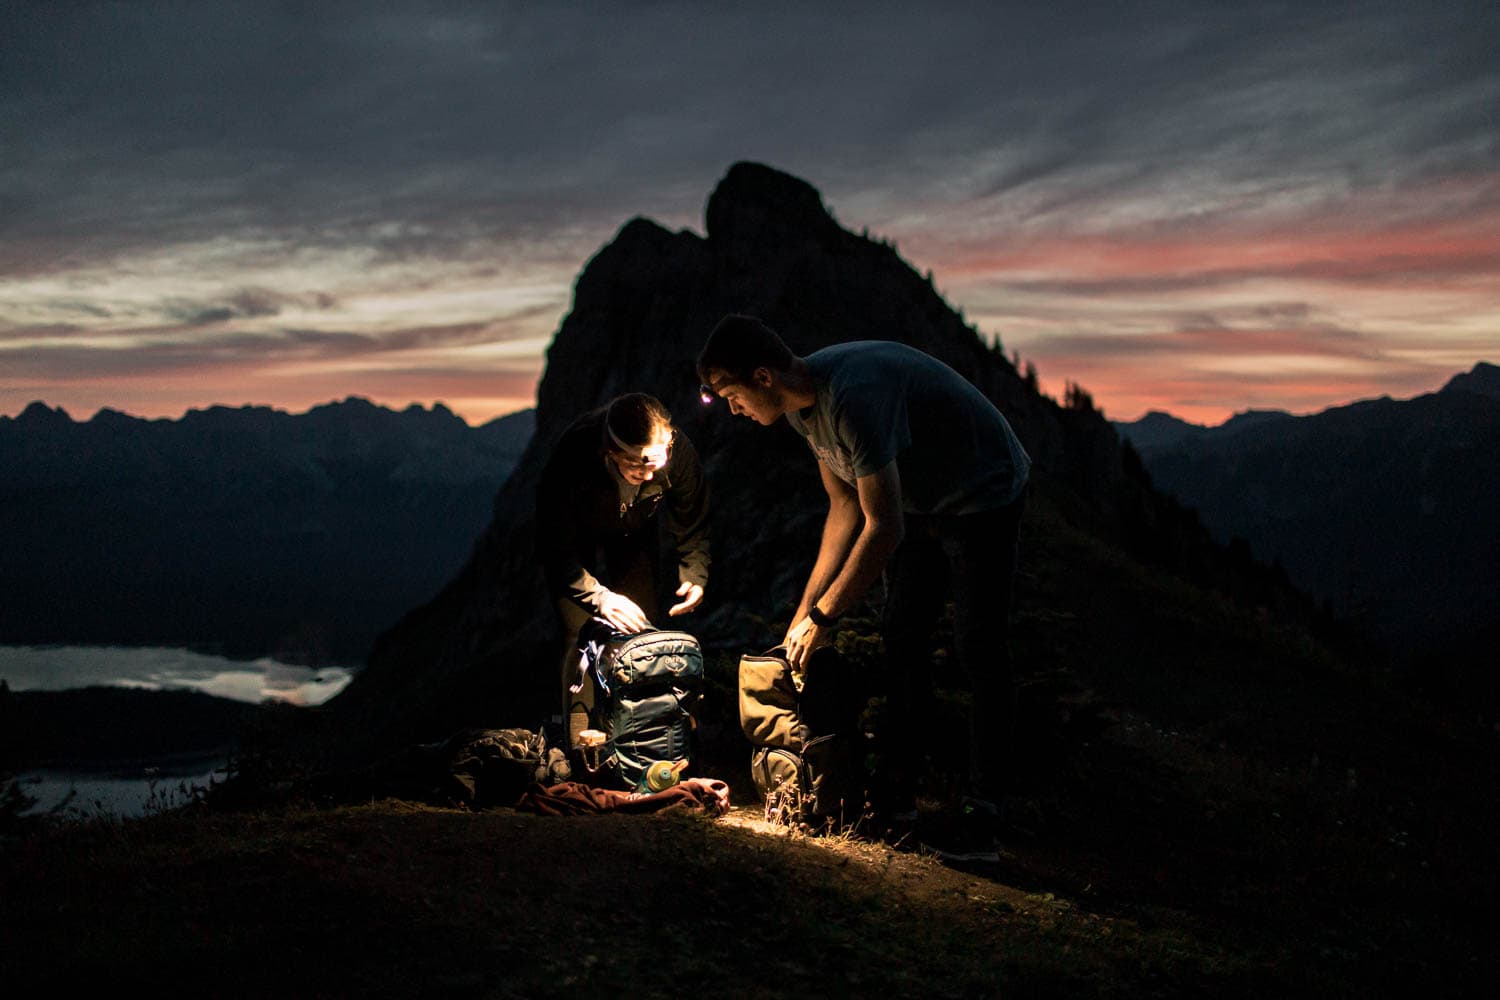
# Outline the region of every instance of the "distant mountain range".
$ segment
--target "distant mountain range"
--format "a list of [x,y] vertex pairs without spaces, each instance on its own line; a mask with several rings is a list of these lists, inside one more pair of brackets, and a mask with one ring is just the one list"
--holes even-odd
[[1203,427],[1158,412],[1115,427],[1137,450],[1155,485],[1197,510],[1206,526],[1222,541],[1241,538],[1259,559],[1279,561],[1294,582],[1405,660],[1433,665],[1435,669],[1490,669],[1500,621],[1500,511],[1500,367],[1484,362],[1450,380],[1440,391],[1401,402],[1387,398],[1354,403],[1307,416],[1258,411],[1238,415],[1219,427]]
[[1134,422],[1115,422],[1115,426],[1141,455],[1174,448],[1198,445],[1208,439],[1225,437],[1253,427],[1262,427],[1293,418],[1291,414],[1277,410],[1251,410],[1236,414],[1223,424],[1215,427],[1191,423],[1166,412],[1152,411]]
[[263,407],[194,409],[178,420],[145,420],[107,409],[81,423],[61,409],[34,402],[16,417],[0,420],[0,642],[158,644],[189,646],[236,656],[274,655],[289,662],[359,664],[381,630],[433,595],[461,564],[491,518],[491,502],[528,443],[535,421],[530,409],[474,428],[441,405],[394,411],[353,397],[296,415]]

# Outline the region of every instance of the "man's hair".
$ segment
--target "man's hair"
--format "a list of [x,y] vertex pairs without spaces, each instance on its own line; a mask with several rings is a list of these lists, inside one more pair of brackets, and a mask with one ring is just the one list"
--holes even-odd
[[607,450],[618,450],[612,438],[632,447],[643,447],[649,444],[660,430],[672,431],[671,416],[663,404],[653,396],[643,393],[630,393],[616,397],[607,405],[604,423],[603,442]]
[[725,373],[729,383],[747,383],[757,368],[764,367],[781,373],[791,370],[795,356],[775,331],[758,318],[740,314],[729,314],[719,321],[712,331],[697,359],[697,370],[700,380],[711,384],[714,373]]

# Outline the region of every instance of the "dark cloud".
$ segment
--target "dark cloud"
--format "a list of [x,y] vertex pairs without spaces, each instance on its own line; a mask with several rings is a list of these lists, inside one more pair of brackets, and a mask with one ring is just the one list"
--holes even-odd
[[146,375],[199,367],[218,370],[233,363],[262,368],[286,362],[355,360],[408,351],[464,347],[504,342],[513,336],[510,328],[533,313],[527,310],[491,321],[407,328],[375,334],[360,332],[288,328],[264,332],[225,330],[204,331],[201,327],[218,325],[218,319],[182,326],[115,331],[110,336],[118,346],[107,351],[73,342],[82,335],[98,338],[99,334],[72,328],[55,327],[20,329],[0,334],[0,342],[45,339],[47,344],[5,354],[8,377],[40,379],[86,378],[132,374]]
[[[476,233],[555,229],[563,218],[616,222],[638,212],[680,211],[680,192],[703,192],[734,158],[768,159],[842,192],[854,186],[984,199],[1042,182],[1062,185],[1075,199],[1108,190],[1162,189],[1193,171],[1224,177],[1321,174],[1375,184],[1395,174],[1494,166],[1497,151],[1491,110],[1500,92],[1493,42],[1500,21],[1491,4],[1343,7],[1201,3],[1105,5],[877,4],[850,9],[778,4],[748,8],[660,3],[581,8],[572,5],[380,4],[259,5],[179,3],[9,4],[1,14],[0,127],[21,139],[9,152],[4,233],[34,238],[61,230],[95,241],[95,251],[248,224],[343,241],[371,219],[427,222],[428,232],[387,243],[389,252],[456,254]],[[973,178],[954,182],[938,159],[958,155]],[[456,226],[475,206],[484,210],[480,227]],[[1080,171],[1114,167],[1106,180]]]
[[210,325],[225,322],[237,316],[234,310],[222,307],[201,310],[185,315],[181,318],[194,325]]
[[1291,261],[1281,265],[1249,268],[1222,268],[1183,273],[1138,274],[1119,277],[1072,279],[1020,280],[1000,279],[999,291],[1085,298],[1104,298],[1124,296],[1155,298],[1175,294],[1241,286],[1269,279],[1297,279],[1358,286],[1389,287],[1404,284],[1445,284],[1500,274],[1500,250],[1489,252],[1382,254],[1341,259]]
[[161,305],[160,310],[163,315],[186,326],[210,326],[238,320],[275,317],[291,306],[318,311],[331,309],[336,303],[336,297],[323,293],[289,294],[261,288],[243,288],[212,302],[196,302],[181,300],[171,300]]
[[129,375],[147,376],[195,369],[218,370],[231,363],[252,366],[264,366],[286,361],[347,358],[378,351],[379,343],[364,335],[291,331],[274,333],[233,332],[218,336],[169,336],[135,333],[129,337],[118,337],[119,346],[106,350],[62,340],[20,352],[8,352],[6,359],[8,377],[52,380],[83,379]]
[[1381,346],[1366,334],[1327,323],[1274,321],[1259,325],[1246,322],[1240,316],[1196,315],[1164,320],[1161,332],[1125,336],[1104,334],[1078,334],[1060,338],[1049,345],[1049,353],[1072,357],[1099,356],[1122,358],[1169,356],[1191,363],[1193,357],[1218,357],[1267,354],[1333,358],[1366,361],[1381,357]]
[[6,342],[57,341],[92,335],[92,331],[87,328],[69,324],[19,325],[8,325],[0,322],[0,345]]
[[[0,4],[0,283],[57,277],[0,324],[5,343],[21,343],[24,330],[83,327],[90,318],[137,324],[147,308],[162,316],[163,328],[111,334],[143,338],[137,349],[90,352],[75,333],[1,358],[7,372],[156,371],[255,359],[346,356],[505,339],[518,317],[401,331],[308,337],[263,326],[310,326],[309,310],[352,329],[338,302],[380,286],[410,290],[439,275],[492,273],[495,286],[545,272],[559,289],[625,220],[642,214],[672,226],[699,226],[704,197],[733,160],[755,158],[806,177],[837,207],[855,206],[845,221],[910,246],[917,238],[952,246],[1101,233],[1137,240],[1272,227],[1311,218],[1370,228],[1481,218],[1483,197],[1426,197],[1450,182],[1499,174],[1500,6],[1486,0],[1424,4],[1179,2],[696,4],[680,0],[607,5],[331,1],[327,3],[73,2]],[[1170,296],[1281,276],[1368,288],[1483,278],[1500,268],[1496,252],[1409,253],[1389,252],[1078,280],[1016,281],[993,275],[978,296]],[[293,294],[260,272],[336,261],[341,274],[381,271],[367,282],[316,282],[336,292]],[[88,281],[140,270],[160,279],[161,302],[89,294]],[[206,280],[174,286],[205,251],[218,268]]]
[[1308,302],[1269,302],[1252,306],[1240,312],[1250,320],[1260,324],[1284,326],[1292,325],[1303,326],[1314,320],[1318,311]]
[[[290,297],[265,289],[244,289],[230,296],[230,306],[237,315],[245,317],[266,317],[279,315]],[[318,300],[323,302],[325,297]]]

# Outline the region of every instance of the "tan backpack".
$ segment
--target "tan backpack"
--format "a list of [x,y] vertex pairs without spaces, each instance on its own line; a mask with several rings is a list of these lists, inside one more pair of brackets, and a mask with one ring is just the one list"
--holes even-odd
[[762,654],[744,654],[739,663],[739,702],[742,730],[751,744],[751,775],[759,794],[764,797],[766,819],[774,823],[797,826],[817,832],[836,832],[857,821],[862,812],[864,796],[859,758],[858,702],[848,665],[831,645],[814,651],[804,675],[793,672],[780,646]]

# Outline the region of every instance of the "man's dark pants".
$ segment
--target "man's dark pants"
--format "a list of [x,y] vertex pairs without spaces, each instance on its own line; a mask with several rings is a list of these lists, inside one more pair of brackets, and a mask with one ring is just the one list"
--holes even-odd
[[[911,808],[916,767],[922,755],[940,754],[945,745],[966,753],[970,788],[988,798],[1000,797],[1014,762],[1015,692],[1008,646],[1008,625],[1018,553],[1018,532],[1026,495],[1024,491],[1012,504],[994,510],[959,516],[906,515],[904,539],[887,565],[883,627],[887,664],[886,753],[908,761],[892,768],[888,806],[897,809]],[[953,645],[949,660],[956,660],[973,691],[968,740],[938,729],[934,721],[933,635],[949,593],[953,601]]]

